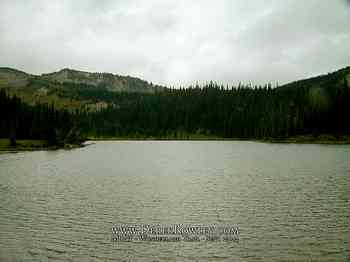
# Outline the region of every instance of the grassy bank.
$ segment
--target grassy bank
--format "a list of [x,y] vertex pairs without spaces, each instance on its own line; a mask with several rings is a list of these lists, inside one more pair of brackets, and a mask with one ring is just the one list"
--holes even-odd
[[33,150],[48,149],[50,148],[48,145],[47,141],[43,140],[17,140],[15,146],[11,146],[10,144],[10,140],[8,139],[0,139],[0,151],[14,151]]
[[67,149],[71,149],[75,148],[82,147],[82,145],[74,144],[67,144],[63,146],[62,147],[49,145],[47,141],[45,140],[16,140],[16,144],[15,146],[11,146],[10,141],[9,139],[0,139],[0,151],[25,151],[46,150],[54,150],[62,148]]

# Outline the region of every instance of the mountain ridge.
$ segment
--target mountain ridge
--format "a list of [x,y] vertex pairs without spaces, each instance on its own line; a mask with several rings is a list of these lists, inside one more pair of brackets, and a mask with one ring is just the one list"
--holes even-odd
[[[95,86],[101,86],[106,88],[111,91],[123,91],[146,92],[153,92],[156,88],[160,89],[164,87],[159,85],[155,85],[139,78],[135,77],[128,76],[124,76],[116,74],[104,72],[91,72],[78,70],[74,69],[66,68],[53,72],[49,73],[45,73],[38,75],[33,74],[29,74],[23,71],[18,70],[14,68],[6,67],[0,67],[0,80],[14,78],[14,76],[24,78],[35,78],[50,81],[61,83],[61,84],[66,83],[83,84]],[[0,84],[0,87],[4,87],[4,84]],[[13,85],[10,81],[10,86]]]
[[[15,68],[9,67],[0,67],[0,81],[1,79],[1,74],[6,73],[10,73],[18,75],[24,75],[28,77],[37,77],[55,81],[55,80],[62,83],[67,82],[84,83],[84,81],[81,82],[77,81],[72,81],[67,76],[62,79],[62,75],[73,75],[73,77],[80,76],[101,78],[109,78],[113,77],[119,79],[131,79],[142,82],[152,87],[165,88],[165,86],[159,85],[154,85],[146,80],[141,79],[141,78],[128,75],[121,75],[113,73],[107,72],[97,72],[81,70],[66,67],[59,70],[47,73],[37,74],[31,74],[21,70]],[[298,84],[302,84],[306,82],[328,77],[335,74],[346,74],[347,79],[350,80],[350,65],[330,72],[308,77],[303,78],[291,81],[280,86],[279,88],[293,85]],[[97,83],[91,83],[89,84],[97,86]],[[0,88],[5,86],[0,84]],[[124,91],[123,89],[119,91]],[[62,81],[67,80],[69,81]]]
[[[131,93],[154,94],[160,91],[170,90],[163,86],[153,84],[136,77],[126,76],[104,72],[92,72],[84,71],[68,68],[64,68],[54,72],[37,75],[29,74],[23,71],[8,67],[0,67],[0,88],[6,88],[10,94],[19,96],[25,102],[30,104],[41,103],[50,103],[59,108],[79,109],[77,108],[87,107],[93,110],[104,108],[111,103],[116,103],[113,101],[114,93],[124,92]],[[345,79],[350,84],[350,66],[348,66],[333,72],[329,73],[298,80],[276,87],[278,89],[287,91],[302,87],[313,89],[326,88],[330,87],[339,88],[343,87]]]
[[166,88],[159,85],[155,85],[137,77],[125,76],[110,73],[88,72],[68,68],[64,68],[58,71],[49,73],[44,73],[40,75],[29,74],[23,71],[8,67],[0,67],[0,88],[5,88],[10,95],[15,95],[19,97],[25,102],[30,104],[41,103],[49,103],[54,105],[59,108],[77,109],[83,107],[87,107],[95,110],[106,106],[106,101],[98,97],[102,94],[104,98],[110,94],[121,92],[132,92],[137,93],[152,94]]
[[305,85],[313,85],[314,83],[321,82],[325,82],[328,84],[332,84],[328,82],[330,82],[336,80],[342,80],[345,78],[349,83],[350,81],[350,66],[349,66],[342,68],[335,71],[306,78],[293,81],[292,81],[281,86],[279,87],[282,88],[286,88]]

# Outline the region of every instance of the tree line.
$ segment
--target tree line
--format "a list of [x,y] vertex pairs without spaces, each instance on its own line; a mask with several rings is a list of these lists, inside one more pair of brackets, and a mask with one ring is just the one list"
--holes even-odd
[[350,94],[346,77],[340,85],[298,85],[291,88],[272,88],[271,85],[250,87],[241,85],[235,88],[226,88],[212,82],[202,87],[197,86],[180,89],[169,89],[153,94],[127,93],[114,93],[112,101],[107,108],[96,112],[80,111],[80,126],[86,135],[96,137],[119,137],[142,138],[148,137],[167,138],[190,138],[194,136],[213,136],[225,138],[283,138],[292,136],[328,134],[339,135],[350,134],[349,114],[350,110]]
[[53,105],[43,104],[37,104],[32,106],[22,102],[21,99],[15,96],[9,96],[4,89],[0,89],[0,110],[1,114],[0,123],[0,138],[9,138],[12,145],[16,145],[16,139],[46,140],[50,146],[62,146],[66,144],[73,144],[80,143],[83,139],[78,126],[76,116],[66,110],[56,110]]
[[107,108],[97,111],[93,111],[82,108],[74,112],[66,110],[56,110],[52,105],[44,104],[38,104],[31,106],[24,103],[16,96],[10,97],[4,90],[0,90],[0,108],[2,115],[0,122],[0,137],[7,137],[12,139],[41,139],[46,140],[53,145],[61,145],[82,141],[84,137],[161,138],[190,138],[199,137],[240,138],[244,139],[283,138],[301,135],[310,135],[331,134],[337,136],[350,134],[350,92],[346,76],[335,85],[333,80],[326,76],[321,82],[317,79],[305,81],[288,86],[273,88],[269,85],[261,86],[241,86],[229,88],[211,82],[201,87],[197,85],[181,89],[167,88],[152,94],[132,92],[110,92],[104,89],[100,90],[91,89],[80,86],[73,90],[76,97],[82,97],[105,101],[109,104]]

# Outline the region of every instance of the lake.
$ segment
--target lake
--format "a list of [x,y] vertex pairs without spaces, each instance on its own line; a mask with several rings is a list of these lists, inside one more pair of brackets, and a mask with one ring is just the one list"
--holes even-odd
[[[101,141],[83,148],[67,151],[63,150],[11,153],[0,153],[0,261],[228,261],[350,261],[350,145],[303,145],[224,141]],[[116,224],[199,224],[203,225],[218,224],[233,225],[239,228],[239,241],[225,242],[202,241],[198,242],[112,242],[110,229]]]

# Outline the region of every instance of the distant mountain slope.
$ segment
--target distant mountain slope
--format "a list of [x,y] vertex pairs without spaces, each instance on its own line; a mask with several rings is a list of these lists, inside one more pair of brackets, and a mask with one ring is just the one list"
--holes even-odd
[[350,66],[349,66],[331,73],[326,74],[322,75],[292,82],[284,85],[278,88],[285,89],[291,89],[299,87],[314,88],[324,88],[332,86],[335,87],[343,87],[344,82],[345,78],[349,84],[350,82]]
[[15,69],[4,67],[0,67],[0,88],[3,87],[23,87],[27,85],[29,76],[27,73]]
[[86,106],[93,109],[100,108],[105,106],[109,96],[113,96],[113,93],[120,92],[146,93],[151,94],[164,89],[164,87],[152,84],[138,78],[127,76],[122,76],[109,73],[94,73],[68,69],[63,69],[57,72],[39,75],[31,75],[15,69],[4,67],[0,67],[0,88],[6,88],[10,94],[15,94],[23,99],[23,101],[33,105],[37,102],[44,103],[52,103],[56,106],[74,109],[82,106]]
[[54,73],[47,74],[43,74],[40,78],[44,80],[55,81],[61,83],[69,83],[99,87],[105,88],[110,91],[142,92],[149,93],[154,92],[157,87],[145,81],[135,77],[115,75],[110,73],[94,73],[75,70],[66,68]]
[[[75,70],[66,68],[56,72],[39,75],[32,75],[15,69],[4,67],[0,67],[0,88],[7,88],[9,93],[21,97],[23,101],[30,104],[41,103],[52,103],[59,108],[67,108],[74,109],[83,107],[97,110],[105,107],[109,104],[117,104],[116,99],[116,93],[125,92],[133,93],[152,94],[158,91],[166,90],[165,87],[154,85],[153,84],[135,77],[117,75],[109,73],[94,73]],[[311,94],[317,94],[321,93],[328,88],[343,88],[345,79],[350,84],[350,67],[346,67],[335,72],[289,83],[277,88],[282,91],[292,92],[297,88],[306,88],[312,90]]]

